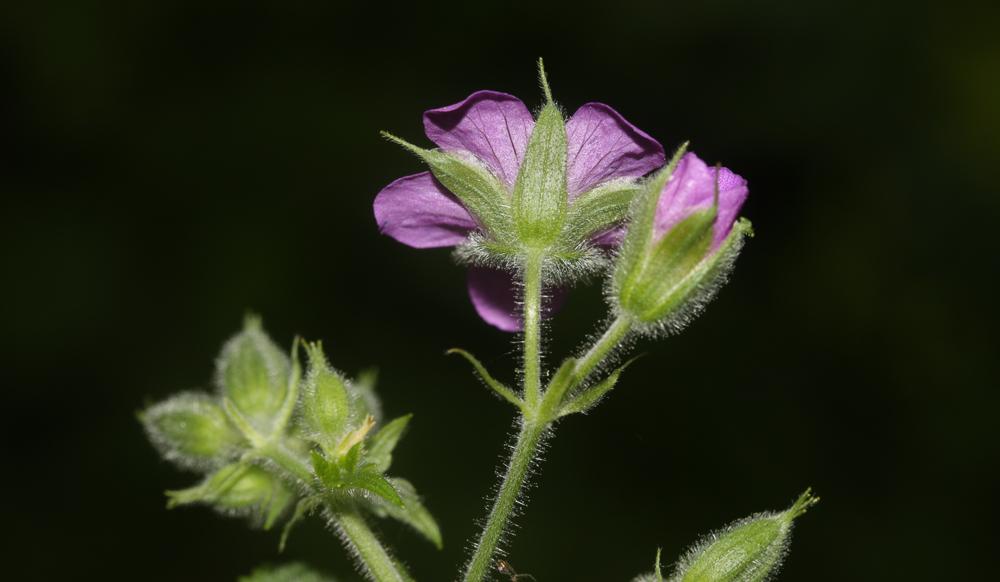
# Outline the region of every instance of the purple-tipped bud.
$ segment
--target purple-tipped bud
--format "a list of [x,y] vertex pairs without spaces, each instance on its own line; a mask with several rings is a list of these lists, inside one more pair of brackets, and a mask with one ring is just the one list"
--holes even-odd
[[698,313],[725,280],[742,245],[744,235],[750,233],[749,222],[736,218],[748,192],[746,181],[726,168],[708,166],[693,153],[685,153],[683,146],[668,166],[646,183],[645,190],[637,199],[617,262],[612,284],[612,295],[620,311],[655,329],[679,330]]

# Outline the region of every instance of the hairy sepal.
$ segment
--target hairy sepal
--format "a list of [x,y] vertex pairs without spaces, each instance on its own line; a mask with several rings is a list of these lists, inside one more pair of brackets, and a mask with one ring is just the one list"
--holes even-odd
[[265,529],[269,529],[294,501],[295,495],[280,479],[265,469],[257,466],[244,463],[235,463],[226,466],[211,474],[198,486],[182,490],[167,491],[168,501],[168,508],[195,503],[207,504],[226,514],[254,516]]
[[198,470],[212,469],[238,456],[245,446],[245,442],[238,431],[229,421],[216,399],[206,394],[192,393],[181,393],[150,407],[138,414],[150,440],[164,458],[184,468]]
[[243,331],[232,338],[224,346],[216,364],[216,383],[222,395],[231,403],[233,408],[258,431],[269,434],[280,420],[283,405],[286,401],[291,367],[288,356],[264,332],[260,319],[254,316],[249,316],[245,319]]
[[393,420],[386,424],[373,435],[369,441],[366,453],[366,460],[380,472],[385,472],[391,466],[392,458],[392,453],[397,444],[404,434],[412,417],[412,413]]
[[309,369],[304,382],[301,402],[302,416],[309,438],[318,444],[328,453],[332,453],[343,438],[350,414],[350,398],[346,382],[329,364],[319,343],[313,343],[306,346],[309,357]]
[[607,182],[577,197],[569,206],[565,225],[559,239],[558,248],[574,249],[588,242],[592,237],[605,231],[627,219],[633,201],[642,190],[642,186],[629,179],[620,179]]
[[670,582],[761,582],[769,579],[776,573],[788,551],[793,521],[820,500],[807,489],[790,508],[782,512],[769,512],[757,514],[734,523],[705,537],[688,551],[679,561]]
[[520,243],[527,249],[542,249],[555,242],[563,228],[567,212],[567,179],[566,174],[567,140],[564,120],[561,111],[550,101],[541,110],[528,143],[515,185],[512,200],[514,223]]
[[425,162],[434,176],[442,185],[459,199],[463,205],[492,237],[501,241],[510,240],[512,233],[512,224],[510,204],[510,196],[498,178],[484,165],[475,158],[444,151],[421,148],[383,131],[383,136],[402,146],[415,154]]

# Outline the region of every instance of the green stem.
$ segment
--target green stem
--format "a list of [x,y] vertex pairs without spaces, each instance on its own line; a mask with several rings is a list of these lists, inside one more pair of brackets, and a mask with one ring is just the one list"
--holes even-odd
[[611,353],[625,338],[631,330],[633,324],[631,318],[620,314],[612,323],[604,333],[589,349],[585,354],[578,359],[574,372],[575,381],[582,384],[587,378]]
[[343,534],[348,545],[353,547],[369,574],[378,582],[404,582],[410,578],[399,571],[395,562],[358,512],[353,510],[342,510],[334,514],[334,521]]
[[468,582],[481,582],[493,568],[493,556],[506,528],[531,465],[536,455],[539,443],[549,423],[539,424],[524,419],[505,475],[483,531],[478,541],[473,555],[468,564],[464,580]]
[[[344,534],[344,541],[349,550],[355,551],[366,571],[378,582],[404,582],[412,580],[404,568],[395,562],[361,516],[356,510],[349,506],[326,499],[324,501],[338,528]],[[258,456],[271,461],[304,483],[308,487],[313,488],[314,484],[313,473],[304,461],[278,443],[272,443],[256,451]]]
[[541,340],[540,336],[541,318],[542,264],[541,254],[533,253],[526,258],[523,277],[524,290],[523,305],[524,332],[523,363],[524,385],[524,396],[527,410],[534,410],[537,406],[540,397],[541,385]]

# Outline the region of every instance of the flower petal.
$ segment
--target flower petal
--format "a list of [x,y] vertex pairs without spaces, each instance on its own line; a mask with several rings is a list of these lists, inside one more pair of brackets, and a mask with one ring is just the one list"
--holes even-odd
[[534,126],[534,120],[529,110],[522,101],[511,95],[493,91],[478,91],[456,104],[441,108],[429,110],[424,113],[425,132],[429,139],[446,151],[466,151],[473,154],[489,167],[506,186],[513,187],[526,147]]
[[428,248],[454,246],[463,242],[470,231],[477,228],[477,223],[463,206],[428,171],[398,179],[387,186],[376,196],[373,206],[375,217],[381,232],[404,244],[416,248]]
[[681,160],[662,192],[655,217],[654,234],[658,237],[696,210],[708,208],[713,203],[716,180],[718,180],[719,198],[718,215],[714,226],[712,249],[717,248],[727,236],[748,194],[747,181],[727,168],[716,169],[707,165],[693,153],[687,153]]
[[[477,312],[486,322],[503,331],[510,332],[518,332],[523,330],[522,306],[520,300],[520,289],[512,274],[505,271],[481,267],[471,267],[468,276],[468,293]],[[547,289],[543,299],[542,318],[546,319],[552,316],[565,302],[566,288],[556,288],[551,290]]]
[[579,108],[567,122],[568,155],[567,162],[569,196],[573,198],[601,183],[614,178],[632,178],[639,177],[665,165],[665,156],[663,148],[656,140],[630,123],[609,106],[599,103],[587,103]]
[[523,326],[518,299],[519,290],[511,274],[507,272],[488,268],[471,267],[468,274],[468,290],[470,298],[479,316],[489,324],[503,331],[510,332],[517,332],[522,330]]

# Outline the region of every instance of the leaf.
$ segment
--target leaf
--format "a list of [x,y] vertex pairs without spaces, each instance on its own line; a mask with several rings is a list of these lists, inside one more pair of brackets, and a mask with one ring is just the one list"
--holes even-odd
[[380,517],[390,517],[408,525],[432,543],[440,550],[443,546],[442,536],[438,525],[434,518],[422,503],[413,485],[404,479],[396,478],[390,478],[389,480],[404,502],[403,508],[380,500],[373,500],[370,509]]
[[513,191],[512,200],[514,223],[519,239],[529,246],[537,248],[546,246],[554,242],[562,230],[566,215],[568,200],[566,169],[567,139],[564,120],[558,108],[550,100],[540,112],[528,143]]
[[402,499],[391,483],[377,471],[363,469],[354,473],[343,480],[342,487],[352,489],[360,489],[370,493],[386,501],[399,507],[403,507],[404,503]]
[[390,467],[392,460],[392,452],[404,433],[413,414],[409,414],[390,421],[371,437],[367,449],[366,460],[380,472],[384,472]]
[[509,388],[494,378],[482,364],[471,354],[463,349],[453,348],[445,352],[449,355],[456,354],[461,356],[467,360],[473,367],[484,383],[501,397],[520,409],[522,408],[523,404],[520,398]]
[[202,470],[216,467],[238,456],[244,441],[214,397],[197,393],[181,393],[152,406],[138,414],[150,440],[159,451],[163,457],[185,468]]
[[609,391],[613,389],[621,373],[638,358],[633,358],[615,370],[606,378],[600,382],[581,391],[570,399],[559,411],[558,417],[564,416],[575,413],[583,413],[588,411],[598,404]]

